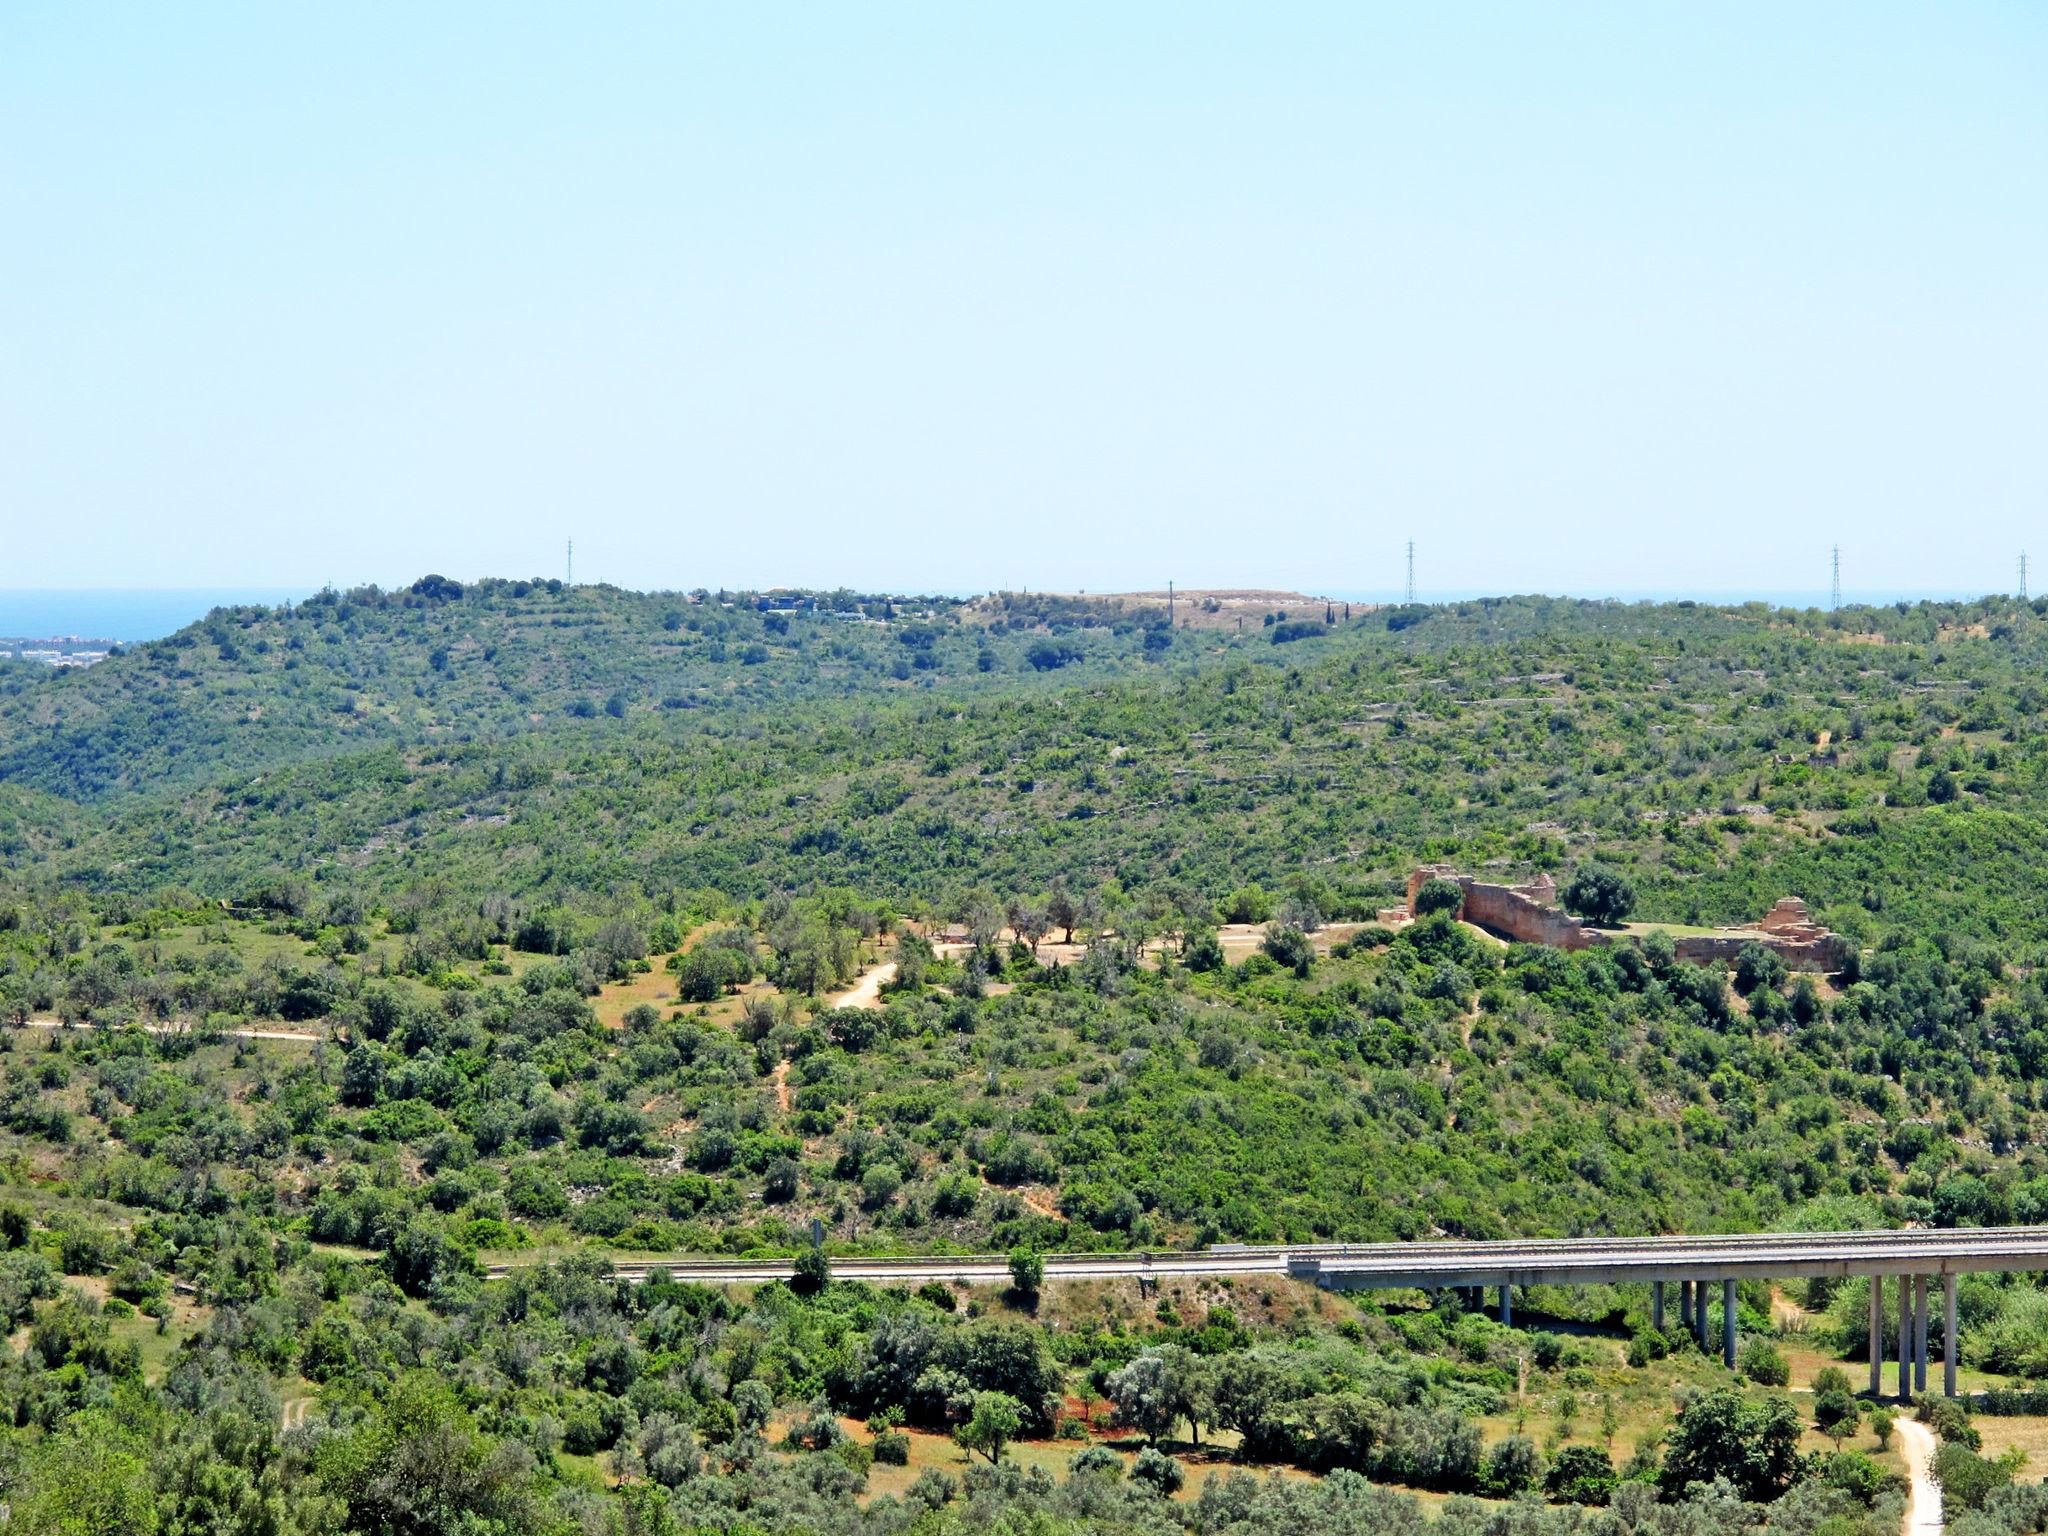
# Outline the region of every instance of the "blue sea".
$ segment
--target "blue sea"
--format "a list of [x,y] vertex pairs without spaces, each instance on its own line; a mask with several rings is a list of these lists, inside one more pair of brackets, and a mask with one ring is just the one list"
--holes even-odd
[[0,590],[0,636],[28,638],[76,637],[134,643],[164,637],[203,617],[215,607],[242,604],[276,604],[304,599],[312,590],[301,588],[237,588],[233,589],[42,589]]

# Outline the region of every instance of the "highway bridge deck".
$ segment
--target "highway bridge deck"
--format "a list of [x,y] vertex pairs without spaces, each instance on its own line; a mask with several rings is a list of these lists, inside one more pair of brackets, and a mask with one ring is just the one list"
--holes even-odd
[[[1336,1290],[1494,1288],[1503,1322],[1511,1321],[1513,1287],[1545,1284],[1647,1285],[1656,1327],[1664,1323],[1665,1286],[1676,1283],[1681,1321],[1708,1349],[1710,1285],[1721,1288],[1721,1343],[1725,1363],[1735,1363],[1739,1280],[1813,1277],[1870,1279],[1871,1391],[1880,1389],[1884,1281],[1896,1277],[1901,1396],[1926,1386],[1930,1280],[1943,1284],[1945,1387],[1953,1395],[1956,1364],[1955,1277],[1970,1272],[2048,1270],[2048,1227],[1997,1228],[1478,1241],[1453,1239],[1381,1244],[1227,1245],[1188,1251],[1046,1254],[1046,1280],[1149,1279],[1284,1275]],[[835,1278],[880,1283],[1005,1283],[1010,1277],[1008,1260],[1000,1255],[873,1257],[847,1255],[831,1259]],[[640,1281],[656,1270],[699,1284],[761,1284],[793,1277],[790,1259],[680,1257],[618,1264],[620,1277]],[[494,1265],[489,1272],[501,1275],[520,1265]]]

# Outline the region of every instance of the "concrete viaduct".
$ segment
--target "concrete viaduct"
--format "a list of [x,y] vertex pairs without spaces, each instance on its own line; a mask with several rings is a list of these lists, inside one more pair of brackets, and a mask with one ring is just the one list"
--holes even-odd
[[[1483,1241],[1452,1240],[1364,1245],[1221,1245],[1197,1251],[1044,1255],[1046,1280],[1285,1275],[1334,1290],[1403,1289],[1493,1289],[1503,1323],[1512,1323],[1512,1287],[1539,1284],[1648,1285],[1653,1326],[1663,1327],[1669,1302],[1705,1350],[1714,1345],[1708,1310],[1714,1288],[1721,1290],[1720,1347],[1725,1365],[1736,1365],[1736,1284],[1747,1278],[1864,1277],[1870,1281],[1869,1388],[1881,1396],[1885,1362],[1882,1352],[1885,1282],[1895,1282],[1899,1331],[1897,1389],[1907,1398],[1926,1390],[1930,1287],[1940,1280],[1944,1313],[1943,1391],[1956,1395],[1956,1278],[1968,1272],[2048,1270],[2048,1227],[1836,1233]],[[836,1278],[880,1283],[942,1281],[982,1284],[1008,1282],[1008,1262],[999,1255],[904,1258],[835,1256],[830,1263]],[[792,1260],[679,1257],[617,1265],[619,1277],[638,1281],[656,1270],[699,1284],[760,1284],[792,1277]],[[493,1265],[488,1272],[501,1276],[517,1265]]]
[[1956,1278],[1966,1272],[2048,1270],[2048,1227],[1804,1234],[1395,1244],[1299,1250],[1287,1272],[1331,1289],[1496,1288],[1502,1322],[1511,1322],[1512,1287],[1533,1284],[1648,1284],[1653,1326],[1664,1326],[1667,1299],[1675,1300],[1680,1318],[1704,1349],[1711,1349],[1710,1295],[1717,1282],[1721,1293],[1720,1344],[1724,1365],[1736,1364],[1736,1284],[1745,1278],[1862,1277],[1869,1279],[1869,1389],[1874,1396],[1883,1392],[1884,1283],[1895,1281],[1898,1312],[1898,1394],[1907,1398],[1927,1389],[1930,1284],[1941,1281],[1943,1313],[1943,1391],[1955,1396],[1957,1363]]

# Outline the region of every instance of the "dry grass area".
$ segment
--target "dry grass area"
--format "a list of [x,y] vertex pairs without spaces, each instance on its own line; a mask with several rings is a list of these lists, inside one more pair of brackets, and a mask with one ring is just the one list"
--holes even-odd
[[[1218,928],[1217,934],[1227,960],[1234,964],[1260,949],[1265,933],[1266,924],[1226,924]],[[1308,937],[1318,955],[1327,955],[1333,947],[1368,924],[1360,922],[1339,922],[1324,925]]]
[[[648,956],[649,969],[620,982],[607,983],[591,1003],[599,1024],[608,1029],[623,1028],[626,1013],[644,1003],[666,1012],[683,1006],[692,1018],[729,1025],[742,1017],[747,1000],[757,995],[782,996],[778,989],[761,979],[708,1004],[681,1004],[676,977],[666,969],[671,954],[659,953]],[[863,976],[882,963],[884,946],[869,944],[863,946],[858,960]],[[835,999],[832,993],[815,1000],[822,1006],[832,1006]],[[698,935],[693,933],[675,954],[686,952]]]
[[[1201,1326],[1212,1307],[1227,1308],[1246,1328],[1281,1332],[1306,1319],[1328,1327],[1350,1313],[1347,1304],[1317,1286],[1283,1277],[1191,1277],[1169,1281],[1142,1295],[1136,1277],[1061,1282],[1044,1290],[1036,1317],[1041,1326],[1064,1330],[1119,1323],[1133,1329],[1157,1325],[1162,1302],[1181,1326]],[[999,1287],[975,1291],[988,1306],[997,1303]]]
[[2033,1481],[2048,1465],[2048,1417],[1997,1417],[1979,1414],[1971,1422],[1983,1438],[1982,1454],[1994,1458],[2013,1448],[2020,1449],[2027,1458],[2020,1475],[2021,1481]]
[[[1320,617],[1333,605],[1341,618],[1346,607],[1343,601],[1300,592],[1265,589],[1205,589],[1173,593],[1173,617],[1176,627],[1223,630],[1259,629],[1268,613],[1285,612],[1289,618]],[[1165,607],[1169,596],[1164,590],[1110,595],[1131,603]],[[1373,605],[1353,604],[1350,610],[1354,616],[1370,609]]]
[[[875,1463],[870,1469],[863,1502],[885,1495],[902,1496],[921,1473],[934,1469],[956,1478],[968,1466],[971,1458],[948,1436],[911,1428],[905,1431],[910,1443],[908,1464],[900,1466]],[[1200,1451],[1180,1450],[1173,1452],[1187,1479],[1175,1497],[1182,1502],[1195,1500],[1208,1480],[1238,1472],[1308,1481],[1314,1475],[1297,1468],[1245,1468],[1234,1461],[1230,1453],[1234,1437],[1226,1434]],[[1014,1441],[1004,1452],[1004,1461],[1025,1468],[1041,1468],[1056,1479],[1064,1480],[1073,1456],[1091,1442],[1080,1440],[1054,1439]],[[1097,1442],[1118,1453],[1130,1465],[1145,1442],[1134,1438]],[[842,1417],[840,1424],[850,1438],[862,1444],[872,1444],[872,1437],[862,1422]]]
[[675,977],[661,968],[666,957],[655,956],[653,970],[632,976],[628,981],[606,984],[592,1004],[598,1023],[609,1030],[623,1028],[625,1016],[632,1008],[644,1003],[665,1011],[677,1005],[677,983]]
[[[1172,595],[1172,619],[1175,626],[1199,630],[1254,631],[1262,627],[1265,615],[1283,611],[1289,618],[1320,617],[1333,606],[1341,619],[1347,605],[1341,600],[1293,591],[1270,589],[1176,589]],[[1170,597],[1165,589],[1113,593],[1057,593],[1048,595],[1098,609],[1104,618],[1148,619],[1154,611],[1165,617]],[[985,598],[968,605],[965,616],[985,622],[1003,614],[1001,601]],[[1378,605],[1353,603],[1349,609],[1354,618]]]

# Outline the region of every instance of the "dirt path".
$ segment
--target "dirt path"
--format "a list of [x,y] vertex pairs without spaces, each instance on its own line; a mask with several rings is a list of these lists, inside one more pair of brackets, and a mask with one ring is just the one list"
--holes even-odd
[[774,1087],[780,1112],[786,1116],[791,1109],[791,1096],[788,1084],[789,1058],[783,1057],[777,1061],[772,1077]]
[[[240,1028],[216,1032],[231,1037],[265,1040],[286,1040],[316,1042],[324,1038],[320,1034],[296,1030]],[[88,1022],[82,1022],[66,1025],[62,1020],[39,1019],[27,1021],[25,1027],[52,1030],[67,1028],[86,1030],[98,1027]],[[195,1028],[180,1024],[152,1024],[142,1026],[147,1033],[164,1035],[190,1033],[199,1033]]]
[[1909,1480],[1909,1496],[1902,1529],[1904,1536],[1930,1536],[1944,1529],[1941,1493],[1929,1474],[1937,1440],[1929,1427],[1911,1418],[1901,1417],[1894,1422],[1894,1433],[1899,1437],[1901,1458],[1907,1469]]
[[876,965],[861,975],[853,987],[831,999],[829,1004],[834,1008],[873,1009],[881,1007],[880,988],[895,978],[898,966],[892,961]]

